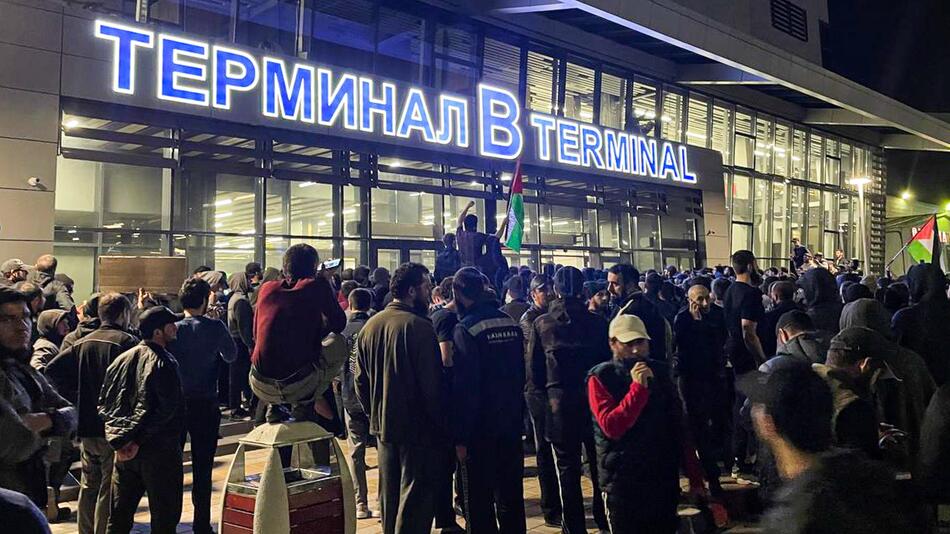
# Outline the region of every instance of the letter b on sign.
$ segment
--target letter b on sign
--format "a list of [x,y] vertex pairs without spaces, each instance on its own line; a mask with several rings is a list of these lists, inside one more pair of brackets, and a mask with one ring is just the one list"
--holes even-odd
[[514,95],[506,90],[486,85],[480,83],[478,93],[479,115],[479,147],[480,155],[490,157],[504,159],[515,159],[520,155],[523,145],[523,135],[518,123],[520,112],[518,102]]

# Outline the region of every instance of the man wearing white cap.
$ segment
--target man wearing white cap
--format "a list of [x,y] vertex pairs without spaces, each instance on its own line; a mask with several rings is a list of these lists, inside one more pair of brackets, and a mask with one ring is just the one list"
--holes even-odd
[[608,334],[613,360],[598,365],[591,370],[588,381],[588,399],[595,421],[595,434],[600,482],[606,504],[611,533],[675,533],[678,527],[679,469],[682,461],[690,481],[690,493],[701,495],[705,492],[702,475],[694,450],[681,433],[684,426],[681,404],[669,375],[669,364],[650,359],[650,337],[642,320],[634,315],[620,314],[611,321]]

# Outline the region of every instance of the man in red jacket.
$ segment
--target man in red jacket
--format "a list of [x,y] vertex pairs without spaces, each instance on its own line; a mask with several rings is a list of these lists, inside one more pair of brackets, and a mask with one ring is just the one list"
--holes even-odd
[[705,493],[702,476],[696,454],[683,432],[685,427],[681,403],[670,377],[668,363],[650,359],[650,338],[642,320],[634,315],[620,314],[611,321],[608,334],[613,360],[596,365],[590,372],[588,383],[588,400],[596,422],[595,435],[600,486],[604,492],[611,533],[673,534],[678,529],[679,468],[684,464],[690,481],[690,493],[698,496]]
[[340,333],[346,325],[346,318],[327,279],[315,272],[320,257],[312,245],[298,244],[290,247],[284,254],[283,267],[286,279],[265,283],[259,290],[254,326],[255,347],[251,359],[250,383],[253,391],[261,400],[270,403],[267,414],[267,422],[278,422],[281,418],[274,405],[289,404],[293,407],[292,417],[297,420],[307,419],[314,409],[315,401],[317,411],[326,417],[332,417],[332,411],[321,398],[338,371],[342,362],[329,362],[324,359],[321,342],[328,333]]

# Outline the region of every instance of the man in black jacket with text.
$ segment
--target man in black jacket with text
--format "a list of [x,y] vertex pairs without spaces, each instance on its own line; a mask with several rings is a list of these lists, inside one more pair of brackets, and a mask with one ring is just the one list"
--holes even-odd
[[524,533],[526,528],[523,493],[523,455],[521,438],[523,417],[521,409],[524,377],[522,332],[516,322],[496,308],[495,302],[485,290],[486,281],[481,273],[471,266],[456,272],[453,283],[453,292],[460,319],[454,333],[454,386],[452,390],[452,432],[458,458],[463,465],[463,477],[468,477],[468,524],[472,532],[487,533]]

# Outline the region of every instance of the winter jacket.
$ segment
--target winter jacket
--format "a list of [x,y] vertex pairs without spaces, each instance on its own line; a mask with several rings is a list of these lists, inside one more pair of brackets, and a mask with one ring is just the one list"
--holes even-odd
[[461,267],[462,260],[460,252],[454,248],[441,250],[437,255],[435,261],[434,276],[435,282],[438,283],[445,278],[449,276],[453,276]]
[[30,361],[30,365],[39,372],[44,373],[48,364],[60,352],[59,345],[42,336],[33,343],[33,352]]
[[700,382],[717,380],[725,369],[724,345],[727,334],[722,310],[711,306],[709,312],[703,314],[702,320],[695,320],[688,309],[677,314],[673,323],[677,349],[678,372],[685,380]]
[[60,309],[68,312],[75,308],[75,304],[66,287],[61,281],[55,279],[53,275],[43,272],[35,270],[31,270],[27,277],[27,281],[36,284],[42,291],[45,298],[44,310],[53,309]]
[[249,353],[254,351],[254,338],[253,334],[254,324],[254,312],[248,297],[250,285],[244,272],[238,272],[231,275],[229,285],[231,292],[227,308],[227,326],[232,338],[241,342],[246,346]]
[[[0,353],[0,487],[24,493],[35,502],[46,502],[46,467],[43,461],[43,452],[48,437],[54,436],[67,437],[76,427],[76,410],[69,402],[60,396],[41,374],[27,364],[23,358]],[[21,417],[29,413],[46,413],[51,417],[52,427],[40,435],[26,427]]]
[[123,353],[108,366],[99,400],[99,414],[104,423],[105,437],[113,448],[117,450],[132,442],[157,446],[179,446],[184,420],[185,403],[176,359],[166,349],[150,341],[142,341],[131,349]]
[[523,391],[525,380],[523,360],[523,334],[517,323],[503,312],[493,307],[494,302],[479,302],[465,312],[454,329],[454,342],[451,426],[453,440],[456,445],[469,445],[480,440],[501,437],[520,437],[523,429]]
[[257,372],[270,379],[284,379],[305,367],[319,363],[322,352],[322,341],[330,332],[339,333],[345,328],[346,318],[336,301],[335,294],[323,276],[292,281],[287,280],[268,282],[262,285],[254,318],[254,349],[251,360]]
[[794,363],[803,363],[807,364],[822,363],[826,361],[830,338],[824,337],[820,332],[805,332],[787,341],[787,343],[778,345],[775,357],[771,358],[761,365],[759,369],[764,372],[771,372],[784,365]]
[[805,272],[797,282],[804,292],[806,312],[812,320],[814,327],[825,336],[829,338],[837,333],[840,329],[839,324],[842,307],[841,297],[833,275],[825,269],[816,268]]
[[784,313],[799,309],[797,305],[792,301],[782,301],[777,304],[770,310],[765,313],[762,321],[757,324],[757,333],[762,346],[764,355],[766,359],[770,358],[777,354],[778,342],[776,327],[779,319]]
[[[684,454],[683,415],[681,403],[670,377],[670,368],[666,362],[651,360],[646,361],[655,375],[648,388],[632,381],[629,368],[615,359],[597,365],[590,372],[587,387],[588,398],[593,416],[600,488],[611,495],[630,499],[639,509],[667,508],[674,512],[679,494],[679,473],[681,462],[691,455]],[[702,477],[694,452],[686,466],[691,482],[702,485]]]
[[349,315],[346,326],[340,334],[346,342],[349,351],[348,356],[341,369],[341,393],[344,409],[352,416],[364,413],[358,397],[356,394],[354,378],[357,366],[357,351],[356,340],[359,333],[370,317],[367,311],[355,311]]
[[859,450],[871,457],[877,459],[881,456],[878,444],[879,436],[878,421],[873,404],[867,399],[862,397],[859,390],[851,384],[851,380],[846,374],[824,364],[813,364],[812,368],[825,382],[831,390],[833,402],[832,422],[833,444],[840,448],[849,448]]
[[97,316],[92,318],[88,318],[80,322],[74,330],[65,336],[60,346],[60,350],[64,351],[74,344],[80,339],[99,328],[101,323]]
[[219,370],[221,366],[235,361],[237,357],[237,349],[234,340],[229,333],[227,328],[220,320],[202,316],[189,316],[176,323],[178,328],[176,340],[169,345],[168,351],[172,353],[178,363],[183,392],[187,400],[197,399],[212,400],[217,398]]
[[637,291],[615,302],[611,302],[610,319],[621,313],[635,315],[642,320],[651,338],[650,343],[650,354],[653,359],[666,360],[668,355],[667,336],[667,323],[656,306],[651,303],[642,292]]
[[102,422],[98,414],[98,402],[107,368],[120,355],[135,346],[139,342],[138,338],[116,326],[105,325],[81,339],[69,349],[60,353],[48,366],[47,373],[51,380],[64,391],[74,393],[79,416],[79,422],[77,433],[79,437],[104,437],[105,433]]
[[446,429],[444,388],[441,356],[432,323],[424,315],[418,314],[409,304],[395,301],[368,319],[357,339],[357,367],[355,375],[355,389],[365,413],[369,416],[371,433],[385,443],[442,446],[449,444]]
[[551,302],[547,312],[536,319],[529,340],[528,351],[531,356],[531,369],[545,368],[544,376],[532,376],[534,390],[547,394],[547,412],[545,416],[545,430],[547,440],[557,443],[578,441],[587,438],[591,434],[590,411],[587,400],[586,379],[588,373],[595,365],[610,360],[611,354],[608,342],[608,324],[603,318],[588,311],[583,301],[577,298],[567,297]]
[[920,444],[917,462],[917,468],[914,474],[914,478],[927,496],[936,501],[944,503],[950,502],[950,384],[944,384],[932,397],[924,417],[921,429]]
[[373,309],[379,311],[385,308],[388,303],[386,299],[389,293],[389,288],[388,284],[376,284],[372,287],[373,295]]
[[891,320],[890,316],[881,303],[874,299],[866,298],[862,298],[844,305],[839,324],[841,330],[854,326],[869,328],[878,332],[885,337],[889,339],[894,339],[893,332],[890,325]]
[[537,383],[545,383],[546,368],[544,360],[540,359],[534,361],[531,356],[531,352],[528,352],[529,340],[534,327],[534,321],[548,310],[533,305],[522,315],[519,321],[519,325],[522,329],[524,345],[525,382],[524,391],[526,396],[538,398],[544,397],[546,401],[546,394],[543,389],[539,390],[533,385]]
[[892,321],[895,338],[901,345],[919,354],[925,361],[937,385],[940,386],[950,380],[950,312],[950,303],[944,290],[945,282],[942,273],[938,267],[928,264],[920,264],[912,267],[908,273],[907,278],[912,305],[896,312]]
[[531,306],[523,299],[516,299],[501,306],[500,310],[511,318],[511,319],[517,323],[523,315]]

